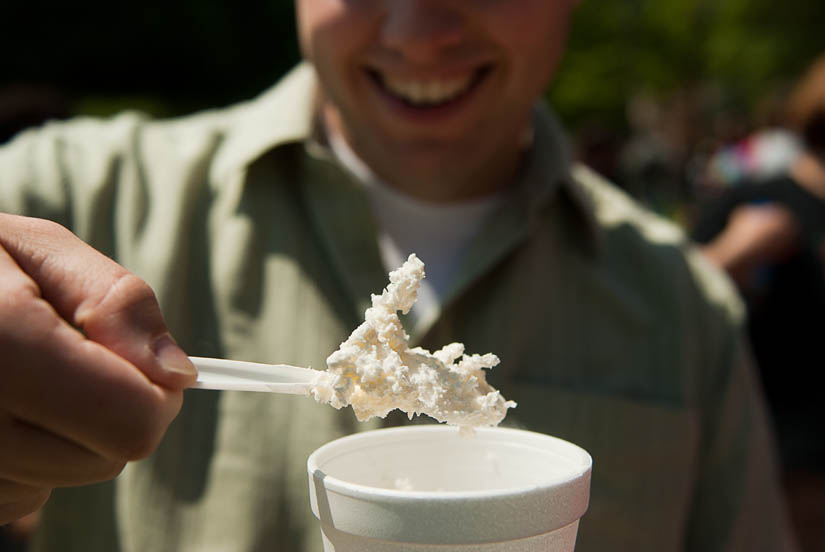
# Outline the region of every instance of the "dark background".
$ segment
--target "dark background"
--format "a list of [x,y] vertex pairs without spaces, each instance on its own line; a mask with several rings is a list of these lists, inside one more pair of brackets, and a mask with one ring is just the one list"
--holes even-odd
[[[5,1],[0,11],[0,94],[5,93],[7,103],[17,102],[17,111],[42,107],[45,111],[52,102],[56,111],[68,114],[83,113],[105,115],[128,107],[141,109],[160,116],[174,115],[226,104],[255,95],[272,84],[298,59],[292,2],[281,0],[212,1],[206,0],[143,0],[137,3],[126,3],[83,0],[72,2],[35,1]],[[0,107],[8,118],[12,109]]]
[[[252,96],[269,85],[299,58],[295,39],[293,2],[286,0],[176,0],[147,0],[128,4],[88,0],[62,2],[35,0],[5,2],[0,11],[0,88],[16,83],[50,88],[65,97],[70,112],[108,113],[127,105],[144,107],[160,115],[177,114]],[[700,85],[715,87],[720,100],[716,108],[734,109],[749,117],[767,95],[774,94],[825,48],[821,29],[825,19],[825,2],[818,0],[724,0],[584,0],[577,11],[569,51],[550,96],[573,131],[586,120],[597,117],[610,127],[625,130],[627,99],[642,92],[661,98]]]
[[[781,105],[790,84],[825,46],[821,31],[825,18],[825,2],[819,0],[623,0],[582,0],[576,13],[568,51],[548,96],[568,128],[578,156],[662,214],[686,225],[691,206],[704,179],[704,167],[713,152],[748,135],[754,129],[781,124]],[[21,129],[50,119],[82,114],[105,116],[129,108],[164,117],[225,105],[257,95],[281,76],[300,58],[295,35],[293,2],[286,0],[176,0],[148,0],[126,4],[89,0],[61,2],[11,0],[0,8],[0,143]]]

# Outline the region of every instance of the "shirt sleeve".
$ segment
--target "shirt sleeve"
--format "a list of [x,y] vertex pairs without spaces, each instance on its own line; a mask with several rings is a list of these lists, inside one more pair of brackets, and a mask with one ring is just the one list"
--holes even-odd
[[782,495],[773,435],[764,400],[761,386],[739,318],[722,308],[710,314],[706,323],[714,334],[714,366],[708,366],[702,399],[703,419],[702,439],[692,509],[688,520],[685,549],[692,552],[792,552],[796,550]]
[[62,224],[89,241],[99,241],[104,245],[107,239],[95,240],[95,233],[104,232],[108,225],[94,219],[110,212],[116,196],[118,182],[128,170],[137,132],[143,117],[135,113],[126,113],[107,120],[80,118],[67,122],[56,122],[22,132],[12,141],[0,148],[0,211],[10,213],[50,219]]

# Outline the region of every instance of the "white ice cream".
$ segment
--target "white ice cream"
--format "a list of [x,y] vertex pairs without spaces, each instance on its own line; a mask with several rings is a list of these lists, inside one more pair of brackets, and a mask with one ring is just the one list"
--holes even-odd
[[364,421],[374,416],[383,417],[393,409],[400,409],[411,417],[416,414],[425,414],[441,422],[464,427],[493,426],[501,422],[508,409],[516,406],[515,402],[505,400],[498,391],[487,383],[483,370],[499,364],[498,356],[490,353],[483,355],[465,355],[463,343],[452,343],[433,353],[419,347],[410,349],[409,339],[398,317],[398,311],[406,314],[415,302],[419,283],[424,277],[424,265],[413,253],[400,268],[389,274],[390,283],[380,296],[372,295],[372,307],[367,309],[364,322],[351,335],[327,360],[328,371],[312,392],[315,399],[339,409],[351,404],[358,420]]

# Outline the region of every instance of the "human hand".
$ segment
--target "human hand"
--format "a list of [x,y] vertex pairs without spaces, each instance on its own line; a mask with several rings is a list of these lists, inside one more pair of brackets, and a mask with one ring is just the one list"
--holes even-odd
[[156,448],[166,429],[181,407],[182,391],[196,380],[196,372],[184,352],[174,344],[149,286],[56,223],[0,213],[0,452],[0,525],[40,508],[54,487],[78,485],[114,478],[128,461],[144,457]]
[[714,262],[729,272],[735,279],[740,280],[755,266],[776,263],[790,256],[796,248],[799,238],[799,227],[794,215],[785,207],[775,203],[747,205],[736,208],[731,214],[725,228],[713,241],[703,248],[703,252]]

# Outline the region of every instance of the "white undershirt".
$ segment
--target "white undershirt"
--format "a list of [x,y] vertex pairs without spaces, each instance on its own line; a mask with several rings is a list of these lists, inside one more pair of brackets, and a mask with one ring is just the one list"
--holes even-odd
[[416,320],[429,317],[436,311],[454,276],[462,257],[473,238],[479,231],[487,217],[502,201],[501,194],[448,203],[432,203],[413,198],[394,189],[380,181],[339,136],[329,136],[330,146],[337,159],[364,185],[379,229],[378,244],[384,268],[389,271],[399,267],[414,252],[425,264],[426,277],[420,286],[418,299],[411,312]]

